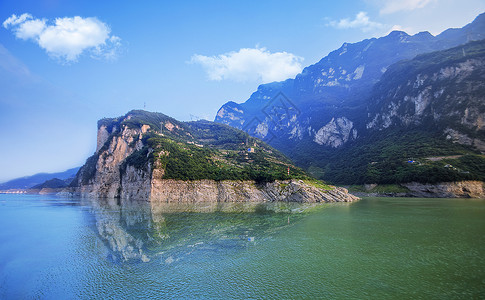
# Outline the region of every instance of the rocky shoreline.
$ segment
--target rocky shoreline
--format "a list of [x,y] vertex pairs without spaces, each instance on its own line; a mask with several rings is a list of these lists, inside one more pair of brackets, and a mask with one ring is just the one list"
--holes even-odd
[[[330,187],[326,190],[315,186],[302,180],[295,180],[277,181],[258,184],[252,181],[223,181],[205,180],[187,181],[167,179],[151,180],[143,189],[139,183],[127,186],[122,186],[120,194],[115,197],[137,201],[148,201],[154,203],[197,203],[201,202],[214,203],[245,203],[285,202],[306,203],[341,202],[353,202],[361,199],[349,193],[347,189],[340,187]],[[97,185],[90,185],[79,188],[64,189],[60,194],[66,194],[90,197],[101,197]],[[109,194],[101,198],[113,198]]]
[[405,183],[398,185],[406,190],[402,192],[382,191],[374,191],[379,186],[374,184],[370,185],[365,185],[367,191],[361,191],[351,192],[358,197],[407,197],[430,198],[485,198],[485,183],[481,181],[460,181],[456,182],[444,182],[431,184],[427,183],[416,183],[418,182]]

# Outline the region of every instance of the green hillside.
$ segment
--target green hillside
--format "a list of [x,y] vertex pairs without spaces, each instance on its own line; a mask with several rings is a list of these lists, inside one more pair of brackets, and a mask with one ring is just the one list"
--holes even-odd
[[[146,170],[149,164],[164,170],[163,178],[168,179],[193,180],[209,179],[216,180],[253,180],[257,182],[267,182],[277,180],[296,179],[312,179],[301,169],[296,167],[282,154],[258,139],[250,136],[244,132],[226,125],[206,121],[186,122],[181,122],[160,113],[156,113],[137,110],[129,112],[125,117],[99,120],[98,127],[103,125],[109,128],[140,128],[144,125],[150,125],[150,130],[143,135],[142,141],[144,146],[139,150],[130,155],[121,166],[122,173],[127,166],[133,166],[139,169]],[[83,182],[88,182],[95,172],[96,155],[89,159],[85,167],[87,171]],[[109,140],[114,136],[121,135],[119,130],[113,133]],[[108,147],[108,143],[98,152],[100,153]],[[291,170],[288,176],[288,166]]]
[[311,173],[317,177],[335,184],[359,184],[370,183],[387,184],[411,182],[433,183],[466,180],[480,180],[485,181],[485,157],[478,152],[468,147],[448,142],[440,133],[417,129],[413,130],[401,130],[396,129],[372,134],[345,148],[324,152],[306,153],[294,161],[298,164],[306,165]]

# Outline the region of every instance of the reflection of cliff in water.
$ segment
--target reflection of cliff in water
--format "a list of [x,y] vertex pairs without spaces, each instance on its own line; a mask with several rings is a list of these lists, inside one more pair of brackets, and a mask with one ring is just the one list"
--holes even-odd
[[83,199],[83,203],[91,208],[95,221],[96,230],[102,240],[110,251],[110,257],[116,261],[120,260],[123,261],[134,260],[149,261],[148,257],[145,253],[148,239],[142,237],[143,233],[147,232],[151,225],[150,212],[150,207],[148,203],[137,203],[133,202],[129,203],[124,203],[117,199]]
[[109,249],[111,258],[116,261],[140,261],[147,262],[156,258],[166,262],[171,263],[187,255],[197,253],[222,254],[226,251],[243,248],[263,241],[278,231],[294,224],[310,209],[336,204],[259,203],[201,203],[179,204],[141,202],[120,199],[83,199],[84,204],[90,207],[95,218],[96,230],[102,240]]

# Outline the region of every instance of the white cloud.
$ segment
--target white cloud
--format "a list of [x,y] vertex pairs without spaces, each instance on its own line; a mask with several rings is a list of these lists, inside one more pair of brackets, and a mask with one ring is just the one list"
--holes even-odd
[[63,62],[72,62],[77,61],[78,57],[84,52],[90,52],[92,57],[98,58],[115,59],[122,40],[120,38],[110,34],[111,30],[107,25],[96,18],[83,18],[78,16],[72,17],[56,18],[53,23],[45,19],[35,19],[29,14],[25,13],[20,16],[13,15],[3,22],[3,27],[12,30],[17,38],[25,40],[33,40],[51,56],[58,59]]
[[243,48],[236,52],[231,52],[211,57],[197,54],[193,55],[190,62],[202,65],[206,71],[210,80],[224,80],[245,81],[256,80],[265,83],[284,80],[288,78],[292,77],[301,72],[302,68],[301,63],[304,59],[288,52],[278,52],[272,53],[264,48]]
[[29,13],[25,13],[18,17],[14,14],[3,22],[3,26],[6,28],[11,25],[17,25],[24,22],[28,19],[32,19],[32,15],[28,14]]
[[408,34],[412,35],[416,33],[414,29],[410,27],[404,27],[400,25],[393,25],[387,32],[386,34],[388,34],[392,32],[393,31],[402,31],[407,33]]
[[331,26],[340,29],[358,28],[365,32],[372,30],[383,28],[383,24],[377,22],[371,21],[366,12],[359,12],[352,21],[350,18],[341,19],[338,21],[331,21],[327,23],[327,26]]
[[411,11],[419,8],[423,8],[424,7],[430,3],[437,1],[438,0],[386,0],[384,6],[380,11],[381,14],[389,14],[401,11]]

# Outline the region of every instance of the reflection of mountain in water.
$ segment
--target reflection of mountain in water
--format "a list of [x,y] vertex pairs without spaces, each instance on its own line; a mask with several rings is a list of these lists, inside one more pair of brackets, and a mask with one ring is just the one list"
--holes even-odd
[[90,207],[95,218],[96,230],[102,240],[109,249],[111,258],[115,261],[138,261],[147,262],[155,258],[167,264],[174,262],[190,255],[220,255],[232,250],[254,245],[269,238],[274,233],[297,222],[307,212],[311,209],[324,206],[313,204],[279,203],[214,203],[172,204],[141,202],[113,199],[84,199],[86,205]]

